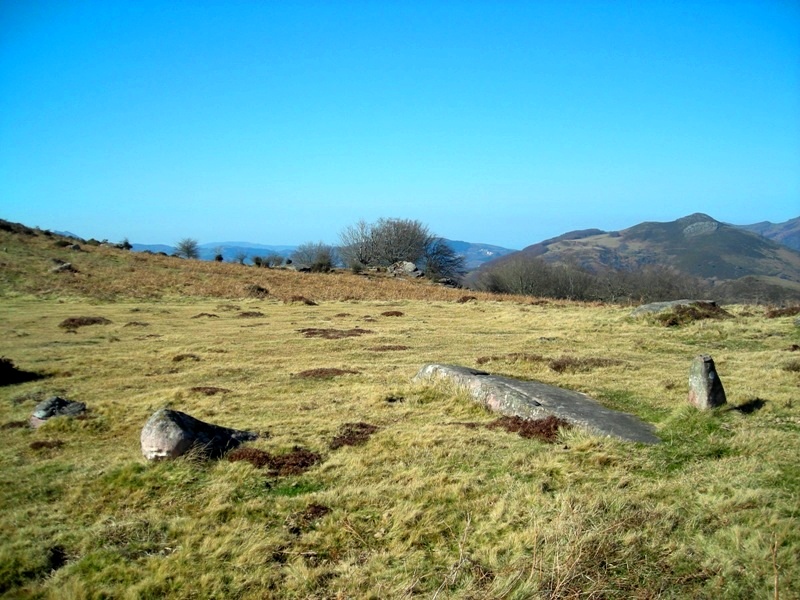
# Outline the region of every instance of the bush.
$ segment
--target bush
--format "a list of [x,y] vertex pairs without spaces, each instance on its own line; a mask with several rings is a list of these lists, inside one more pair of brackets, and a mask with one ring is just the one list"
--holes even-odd
[[293,262],[314,272],[327,272],[332,269],[336,261],[334,248],[321,242],[308,242],[299,246],[292,255]]
[[192,238],[184,238],[177,243],[175,255],[189,259],[195,259],[199,258],[199,245],[198,241]]

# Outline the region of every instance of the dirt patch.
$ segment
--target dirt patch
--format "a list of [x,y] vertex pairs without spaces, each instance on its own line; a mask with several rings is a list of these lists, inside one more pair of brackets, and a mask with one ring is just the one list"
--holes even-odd
[[0,386],[12,385],[41,379],[47,376],[38,373],[21,370],[16,367],[11,359],[4,357],[0,359]]
[[217,310],[226,311],[236,311],[240,310],[240,306],[231,304],[222,304],[217,306]]
[[29,447],[33,450],[48,449],[57,449],[63,446],[65,443],[61,440],[55,439],[57,440],[38,440],[30,443]]
[[127,323],[122,327],[149,327],[150,325],[149,323],[145,322],[136,321],[132,321]]
[[553,443],[557,440],[559,429],[569,429],[573,426],[568,422],[554,416],[550,416],[543,419],[531,420],[526,420],[519,417],[512,417],[506,416],[497,419],[485,426],[490,429],[503,429],[511,433],[516,433],[522,437],[528,439],[535,438],[548,443]]
[[192,319],[203,318],[219,318],[219,315],[218,315],[211,313],[203,312],[198,314],[191,317]]
[[789,372],[800,372],[800,360],[796,359],[788,362],[783,365],[782,370]]
[[93,325],[108,324],[112,323],[110,320],[103,317],[70,317],[61,322],[58,327],[69,330],[74,330],[80,327]]
[[248,447],[240,447],[229,452],[226,456],[227,460],[231,462],[243,461],[248,462],[257,468],[261,468],[269,464],[272,457],[268,452],[254,448]]
[[245,290],[248,296],[256,298],[264,298],[269,296],[269,290],[259,285],[255,284],[250,285],[246,286]]
[[405,401],[405,399],[403,396],[395,395],[390,395],[386,397],[385,396],[384,401],[387,403],[392,404],[397,403],[401,403]]
[[324,505],[316,503],[312,503],[306,507],[306,509],[299,513],[294,513],[287,518],[286,525],[289,532],[295,535],[299,535],[308,529],[315,522],[331,512],[330,508]]
[[537,354],[521,353],[510,353],[506,355],[496,356],[498,355],[480,357],[476,359],[476,363],[480,365],[490,362],[502,361],[519,362],[544,362],[546,359],[542,356]]
[[230,393],[231,390],[224,388],[209,386],[197,386],[190,388],[190,392],[195,392],[203,394],[207,396],[212,396],[218,394],[226,393]]
[[654,317],[657,322],[667,327],[679,326],[688,324],[696,321],[708,319],[717,319],[734,318],[732,315],[712,302],[696,302],[690,305],[680,305],[676,306],[670,311],[658,314]]
[[788,316],[794,316],[800,314],[800,305],[794,306],[779,308],[771,308],[766,310],[765,315],[768,318],[776,318]]
[[343,318],[353,316],[349,313],[344,312],[342,313],[338,313],[333,317],[339,318]]
[[238,314],[237,317],[242,318],[256,318],[265,316],[264,313],[257,311],[246,311]]
[[0,429],[5,430],[20,428],[26,427],[28,423],[25,421],[9,421],[0,426]]
[[380,429],[376,426],[362,422],[355,423],[347,423],[341,426],[339,432],[329,444],[330,449],[334,450],[344,446],[352,446],[361,445],[367,442],[371,435]]
[[347,374],[358,374],[358,371],[333,368],[317,368],[300,372],[295,375],[296,378],[307,379],[328,379]]
[[290,297],[288,303],[301,303],[310,306],[317,306],[318,304],[312,300],[309,299],[301,295],[295,295]]
[[457,301],[457,303],[467,303],[473,301],[477,301],[477,298],[474,296],[467,295],[460,297]]
[[404,313],[400,311],[394,310],[390,311],[386,311],[382,313],[381,312],[381,316],[388,317],[397,317],[404,316]]
[[800,351],[800,345],[796,344],[794,344],[787,348],[787,351],[792,352]]
[[399,351],[408,350],[409,348],[408,346],[400,345],[382,345],[380,346],[372,347],[368,349],[376,352]]
[[563,356],[549,361],[549,367],[554,371],[559,373],[568,372],[584,372],[599,368],[620,365],[622,361],[615,359],[588,357],[582,358],[567,356]]
[[180,362],[188,360],[195,361],[201,361],[200,357],[195,354],[189,353],[184,353],[182,354],[175,355],[172,359],[173,362]]
[[321,455],[301,447],[295,446],[290,452],[282,455],[272,455],[268,465],[270,475],[278,475],[280,476],[301,474],[320,462],[322,459]]
[[307,328],[299,330],[299,332],[304,334],[305,337],[317,337],[325,339],[341,339],[351,337],[356,337],[367,334],[373,333],[373,331],[359,328],[355,328],[347,330],[328,328]]

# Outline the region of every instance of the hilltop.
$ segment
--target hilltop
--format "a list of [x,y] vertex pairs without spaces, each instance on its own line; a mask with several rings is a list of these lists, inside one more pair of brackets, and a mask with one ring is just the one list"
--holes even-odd
[[765,297],[770,292],[780,297],[800,297],[800,252],[750,231],[720,222],[705,214],[697,213],[669,222],[646,222],[618,231],[609,232],[593,229],[570,232],[529,246],[520,251],[484,265],[483,270],[506,261],[521,257],[540,258],[548,263],[575,265],[591,273],[601,273],[608,270],[637,271],[651,266],[670,267],[680,273],[704,280],[715,288],[722,297],[729,297],[758,288]]

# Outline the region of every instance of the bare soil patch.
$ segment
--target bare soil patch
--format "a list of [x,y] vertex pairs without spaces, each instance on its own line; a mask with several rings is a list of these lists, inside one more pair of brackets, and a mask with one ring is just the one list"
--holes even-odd
[[369,350],[377,352],[398,351],[408,350],[409,348],[408,346],[400,345],[380,345],[382,346],[377,346],[369,348]]
[[485,426],[490,429],[503,429],[511,433],[516,433],[522,437],[528,439],[535,438],[548,443],[554,443],[557,439],[559,429],[569,429],[573,426],[568,422],[554,416],[550,416],[543,419],[531,420],[526,420],[519,417],[515,417],[503,416]]
[[388,317],[397,317],[404,316],[404,313],[400,311],[394,310],[390,311],[386,311],[382,313],[381,312],[381,316]]
[[287,303],[301,303],[310,306],[317,306],[318,304],[312,300],[309,299],[304,296],[300,295],[292,295]]
[[353,316],[349,313],[344,312],[342,313],[338,313],[333,317],[339,318],[343,318]]
[[212,396],[217,394],[228,393],[232,392],[229,389],[211,386],[196,386],[190,388],[190,391],[199,393],[203,394],[207,396]]
[[270,293],[268,289],[256,284],[252,284],[245,287],[248,296],[258,298],[263,298],[267,297]]
[[80,327],[93,325],[110,324],[110,320],[103,317],[93,316],[88,317],[84,316],[85,317],[71,317],[66,319],[59,324],[59,327],[68,330],[74,330]]
[[315,522],[331,512],[330,508],[324,505],[316,503],[311,503],[301,512],[290,515],[286,522],[286,525],[289,532],[295,535],[299,535],[308,529]]
[[182,354],[175,355],[172,359],[173,362],[180,362],[188,360],[195,361],[201,361],[200,357],[195,354],[191,353],[184,353]]
[[592,357],[579,358],[581,357],[562,356],[549,362],[549,367],[554,371],[559,373],[568,372],[581,372],[590,371],[596,368],[608,367],[622,364],[622,360]]
[[336,368],[315,368],[297,373],[294,377],[305,379],[328,379],[347,374],[358,374],[358,372],[353,370],[348,370]]
[[500,361],[523,362],[543,362],[547,360],[542,356],[537,354],[521,353],[511,353],[504,355],[485,356],[477,358],[476,363],[480,365],[490,362]]
[[355,423],[347,423],[341,426],[339,432],[329,444],[330,449],[334,450],[344,446],[352,446],[361,445],[367,442],[371,435],[378,431],[379,427],[363,422],[357,422]]
[[192,319],[203,318],[219,318],[219,315],[218,315],[211,313],[203,312],[198,314],[191,317]]
[[356,337],[367,334],[373,333],[373,331],[359,328],[355,328],[346,330],[330,328],[307,328],[299,330],[299,332],[304,334],[305,337],[317,337],[325,339],[341,339],[351,337]]
[[38,440],[30,443],[29,447],[33,450],[48,449],[56,449],[62,447],[65,443],[61,440],[55,439],[57,440]]
[[800,351],[800,345],[796,344],[792,344],[791,346],[787,348],[787,351],[792,352]]
[[225,455],[230,462],[245,461],[257,468],[269,467],[270,475],[280,475],[280,476],[300,474],[322,461],[321,455],[296,445],[290,452],[280,455],[274,455],[259,449],[247,447],[238,448]]
[[25,421],[9,421],[0,426],[0,429],[5,430],[20,428],[24,428],[28,423]]
[[461,297],[455,302],[460,303],[467,303],[473,301],[477,301],[477,297],[469,295],[465,295]]
[[240,306],[231,304],[221,304],[216,307],[218,309],[216,310],[227,311],[238,311],[241,309]]
[[149,327],[150,325],[149,323],[145,322],[136,321],[132,321],[127,323],[122,327]]
[[769,308],[765,313],[766,318],[777,318],[787,316],[794,316],[800,314],[800,305],[796,305],[798,306],[794,306],[779,308]]
[[238,314],[237,317],[242,318],[256,318],[265,316],[264,313],[257,311],[245,311]]

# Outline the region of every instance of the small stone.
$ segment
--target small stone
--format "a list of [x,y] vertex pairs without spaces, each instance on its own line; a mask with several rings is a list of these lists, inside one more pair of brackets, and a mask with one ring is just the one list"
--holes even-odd
[[201,421],[185,413],[169,409],[160,409],[149,418],[141,431],[141,446],[143,455],[149,460],[157,460],[179,457],[195,447],[208,457],[216,458],[246,441],[250,441],[259,438],[257,433],[227,428]]
[[689,383],[689,392],[688,399],[690,403],[699,409],[704,410],[712,409],[726,404],[726,395],[721,381],[717,373],[713,359],[708,355],[699,355],[694,359],[690,368]]
[[67,262],[66,263],[60,264],[50,269],[52,273],[59,273],[68,272],[77,273],[77,270],[71,263]]
[[76,417],[81,415],[86,412],[86,407],[85,403],[70,401],[64,399],[57,396],[54,396],[43,401],[36,406],[29,420],[31,427],[38,428],[48,420],[53,417],[60,416]]

